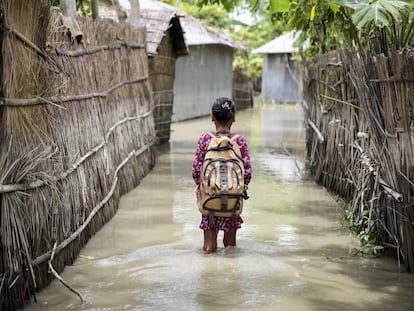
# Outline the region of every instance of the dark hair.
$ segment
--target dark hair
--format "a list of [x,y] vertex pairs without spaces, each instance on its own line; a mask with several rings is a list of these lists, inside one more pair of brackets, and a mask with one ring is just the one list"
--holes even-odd
[[218,97],[214,102],[212,106],[212,112],[216,120],[220,123],[226,123],[235,115],[236,111],[236,106],[233,100],[229,98],[223,97]]

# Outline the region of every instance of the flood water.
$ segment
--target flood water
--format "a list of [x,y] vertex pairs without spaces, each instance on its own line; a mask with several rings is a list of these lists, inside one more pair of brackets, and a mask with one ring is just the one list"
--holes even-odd
[[249,190],[250,199],[246,201],[243,213],[244,224],[238,232],[236,247],[223,248],[221,231],[219,235],[217,253],[206,256],[202,250],[203,239],[202,232],[198,227],[200,216],[195,204],[195,194],[191,168],[197,140],[202,131],[213,130],[210,117],[174,124],[170,145],[160,148],[155,168],[136,189],[122,197],[118,214],[88,242],[75,263],[65,269],[61,276],[82,294],[86,301],[83,305],[77,297],[57,281],[37,295],[38,302],[30,305],[26,310],[267,310],[317,311],[322,310],[414,310],[414,276],[400,271],[394,260],[384,258],[376,259],[350,256],[350,250],[356,243],[339,224],[339,207],[323,188],[301,177],[305,156],[305,143],[302,109],[295,105],[268,105],[238,112],[233,130],[247,137],[253,166],[253,177]]

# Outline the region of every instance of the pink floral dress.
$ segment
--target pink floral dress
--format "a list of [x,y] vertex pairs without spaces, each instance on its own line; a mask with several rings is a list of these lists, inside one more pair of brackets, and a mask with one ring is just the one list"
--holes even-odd
[[[197,204],[200,199],[200,180],[201,168],[211,137],[208,133],[203,133],[199,138],[195,155],[192,168],[192,175],[196,185],[196,190]],[[205,230],[214,230],[217,234],[220,229],[227,232],[233,229],[236,230],[240,228],[244,220],[239,216],[234,219],[226,217],[219,217],[213,216],[212,222],[208,216],[202,215],[200,226],[200,229]],[[252,168],[250,162],[250,157],[248,151],[248,147],[247,140],[241,136],[236,139],[236,142],[239,146],[244,164],[245,173],[244,180],[244,184],[248,185],[251,179],[252,173]]]

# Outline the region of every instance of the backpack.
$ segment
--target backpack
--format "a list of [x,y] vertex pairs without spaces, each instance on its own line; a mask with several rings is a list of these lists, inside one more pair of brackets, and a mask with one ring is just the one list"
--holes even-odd
[[200,184],[201,195],[198,207],[200,212],[204,215],[224,217],[233,217],[241,214],[243,206],[243,200],[248,198],[245,190],[244,179],[244,164],[239,147],[235,141],[240,135],[235,135],[230,138],[225,135],[217,136],[211,133],[206,133],[212,137],[201,167]]

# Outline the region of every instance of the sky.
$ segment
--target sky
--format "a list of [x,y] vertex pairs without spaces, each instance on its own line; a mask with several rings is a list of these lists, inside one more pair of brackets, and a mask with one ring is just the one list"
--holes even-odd
[[124,7],[128,9],[130,9],[130,4],[129,0],[119,0],[120,4]]

